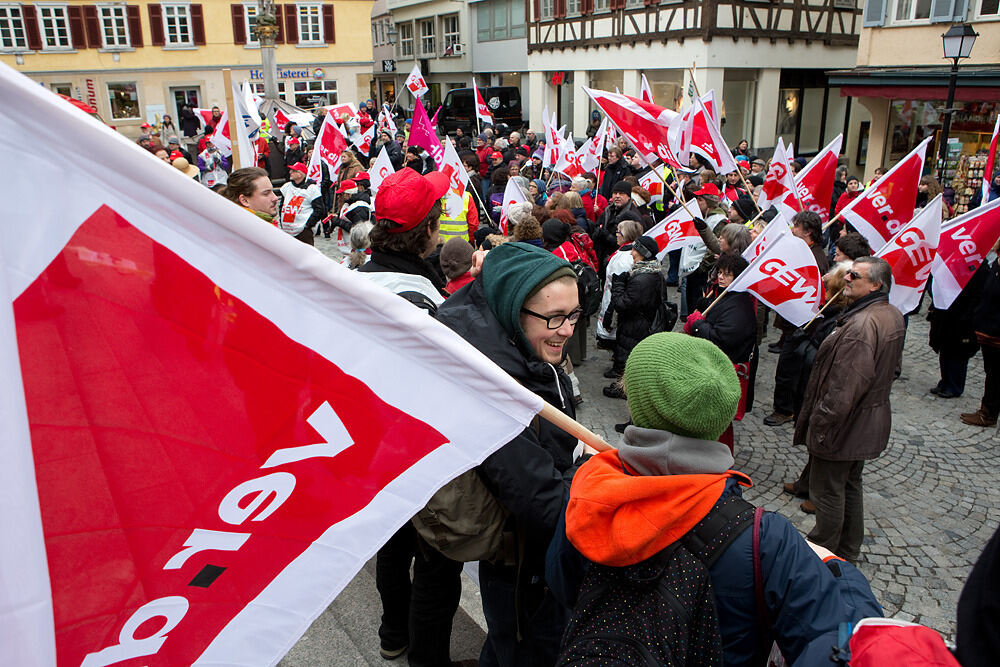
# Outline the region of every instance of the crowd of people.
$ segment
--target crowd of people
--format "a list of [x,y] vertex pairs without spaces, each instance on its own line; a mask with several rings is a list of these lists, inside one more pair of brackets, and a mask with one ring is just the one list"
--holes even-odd
[[[599,453],[542,420],[476,467],[474,480],[502,510],[500,547],[476,560],[488,633],[479,665],[605,664],[624,647],[663,665],[685,644],[677,664],[757,664],[773,645],[793,665],[828,664],[841,625],[882,611],[855,563],[863,556],[863,463],[881,455],[890,440],[890,390],[901,369],[907,315],[888,303],[893,272],[850,225],[835,223],[826,229],[814,211],[798,212],[790,228],[813,252],[830,301],[816,320],[800,328],[772,314],[749,293],[725,290],[749,265],[742,255],[776,213],[755,206],[769,164],[742,141],[733,152],[740,170],[720,178],[695,154],[688,170],[658,169],[668,190],[661,199],[639,184],[649,171],[623,139],[605,151],[600,169],[569,178],[544,167],[544,139],[530,129],[457,130],[454,141],[470,182],[460,207],[446,206],[449,181],[424,149],[407,143],[408,133],[379,128],[368,154],[345,149],[338,174],[325,171],[319,184],[305,177],[312,149],[294,122],[261,139],[260,164],[235,170],[211,142],[210,122],[200,136],[168,135],[166,118],[158,135],[144,135],[139,143],[162,159],[305,244],[337,233],[347,266],[395,292],[462,336],[527,388],[572,418],[584,397],[572,368],[600,351],[610,352],[603,395],[626,401],[632,419],[615,427],[623,436],[616,450]],[[449,665],[450,626],[459,602],[461,562],[431,545],[409,522],[378,552],[376,578],[383,609],[379,636],[381,655],[390,660],[406,654],[412,667]],[[761,343],[772,325],[781,337],[766,350],[779,354],[768,426],[795,422],[790,444],[806,447],[808,465],[783,491],[803,498],[802,510],[817,515],[807,541],[781,515],[759,512],[740,497],[747,478],[734,470],[735,422],[752,412]],[[981,349],[987,382],[980,410],[959,416],[967,425],[994,426],[1000,411],[1000,266],[994,253],[950,309],[930,308],[931,346],[939,353],[941,380],[930,392],[947,399],[963,394],[969,360]],[[637,629],[621,616],[633,604],[628,582],[675,576],[662,555],[686,556],[714,588],[715,623],[706,635],[676,643],[660,637],[662,618]],[[701,241],[658,260],[659,244],[645,233],[681,205],[693,212]],[[829,207],[830,218],[863,192],[865,184],[840,167]],[[373,197],[368,169],[383,149],[394,168]],[[921,206],[942,189],[929,175],[921,181]],[[513,181],[527,201],[505,207],[504,193]],[[668,287],[677,287],[678,303],[670,302]],[[373,122],[362,104],[361,124]],[[706,548],[705,535],[723,546]]]

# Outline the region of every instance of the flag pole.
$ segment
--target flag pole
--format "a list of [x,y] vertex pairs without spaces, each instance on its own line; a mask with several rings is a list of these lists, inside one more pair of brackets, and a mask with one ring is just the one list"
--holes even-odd
[[827,300],[827,302],[823,306],[806,324],[801,327],[803,330],[807,329],[812,322],[816,320],[831,303],[843,292],[844,288],[841,288],[834,296]]
[[[763,213],[753,196],[752,188],[749,185],[745,178],[739,165],[737,163],[737,172],[743,185],[758,211],[761,215]],[[700,92],[696,80],[694,67],[696,63],[693,63],[692,67],[689,70],[693,87],[694,87],[697,101],[702,107],[703,112],[708,116],[707,110],[701,100]],[[709,116],[709,122],[711,122],[711,118]]]
[[232,167],[234,170],[243,167],[239,147],[239,139],[236,130],[234,108],[234,101],[232,87],[231,68],[223,68],[222,72],[223,74],[229,133],[232,153]]
[[615,449],[600,436],[556,408],[548,402],[544,402],[543,409],[537,414],[542,418],[600,452],[608,451]]
[[477,84],[475,74],[472,75],[473,100],[473,104],[475,112],[477,131],[477,138],[481,131],[480,120],[479,118],[478,107]]

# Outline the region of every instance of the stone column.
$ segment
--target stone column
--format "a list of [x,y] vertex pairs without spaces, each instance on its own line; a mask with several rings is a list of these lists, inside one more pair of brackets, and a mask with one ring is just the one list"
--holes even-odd
[[[529,118],[529,127],[534,130],[540,135],[543,129],[542,112],[548,102],[547,86],[545,80],[545,73],[541,71],[531,70],[528,75],[529,105],[530,103]],[[554,111],[550,105],[549,112]]]
[[[865,170],[863,181],[867,182],[874,177],[874,170],[886,161],[886,150],[889,137],[890,100],[882,98],[859,97],[854,99],[868,110],[871,115],[871,121],[866,159]],[[846,152],[851,144],[846,144],[841,152]]]
[[753,148],[772,147],[777,143],[775,134],[778,115],[778,107],[780,91],[780,69],[776,68],[760,69],[758,74],[754,118],[754,123],[751,140]]
[[589,86],[589,72],[584,70],[576,70],[573,74],[573,78],[574,84],[573,88],[574,102],[573,108],[574,112],[570,127],[575,137],[584,137],[589,123],[589,116],[590,98],[583,89],[583,86]]

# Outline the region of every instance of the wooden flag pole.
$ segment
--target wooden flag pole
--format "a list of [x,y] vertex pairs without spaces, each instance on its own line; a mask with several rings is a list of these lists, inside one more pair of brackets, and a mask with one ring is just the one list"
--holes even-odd
[[234,108],[234,102],[232,84],[231,69],[227,68],[223,68],[222,72],[223,74],[228,123],[232,154],[232,168],[235,170],[243,167],[239,150],[239,142],[236,130]]
[[703,317],[710,311],[712,307],[718,303],[724,295],[728,292],[730,287],[732,283],[730,283],[730,286],[727,286],[706,309],[702,313]]
[[615,449],[600,436],[585,427],[546,401],[543,408],[538,414],[542,418],[600,452],[608,451]]
[[806,324],[801,327],[803,330],[807,329],[812,322],[816,320],[831,303],[843,292],[844,288],[841,288],[834,296],[827,300],[823,306],[817,313],[814,317],[809,320]]

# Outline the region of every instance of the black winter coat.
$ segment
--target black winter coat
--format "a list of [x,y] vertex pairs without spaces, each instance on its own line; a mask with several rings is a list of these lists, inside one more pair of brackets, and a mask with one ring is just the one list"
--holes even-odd
[[619,208],[610,203],[597,219],[593,228],[590,233],[602,272],[609,258],[619,247],[616,236],[617,226],[620,221],[633,216],[637,222],[641,219],[634,203],[630,200],[624,207]]
[[635,346],[651,333],[650,329],[663,296],[665,281],[662,272],[638,272],[618,274],[612,278],[611,307],[619,315],[614,356],[616,362],[623,361]]
[[950,357],[971,358],[979,348],[975,330],[974,315],[987,279],[989,270],[984,262],[975,273],[966,286],[948,309],[944,310],[931,306],[928,311],[927,318],[930,323],[929,341],[930,347],[936,352]]
[[600,194],[610,201],[611,196],[614,185],[621,181],[626,177],[632,174],[632,170],[623,157],[619,159],[616,163],[608,165],[605,170],[600,190]]
[[[565,507],[572,478],[577,468],[572,458],[577,439],[544,420],[538,420],[537,429],[529,427],[487,458],[477,469],[487,486],[511,516],[511,522],[526,535],[522,575],[540,576],[544,571],[544,555]],[[571,417],[576,418],[570,378],[557,366],[541,361],[510,339],[488,306],[481,282],[476,280],[457,291],[439,307],[436,317],[488,357],[523,386]]]
[[974,323],[975,330],[992,337],[1000,337],[1000,260],[996,260],[988,267],[979,302],[976,308]]
[[727,292],[709,311],[705,318],[696,322],[692,327],[693,335],[709,340],[722,350],[733,363],[749,363],[756,341],[756,316],[752,296],[745,292]]
[[400,146],[395,140],[379,146],[376,142],[372,142],[370,147],[368,159],[373,162],[381,151],[382,146],[386,147],[388,157],[395,171],[400,170],[403,166],[403,154]]

